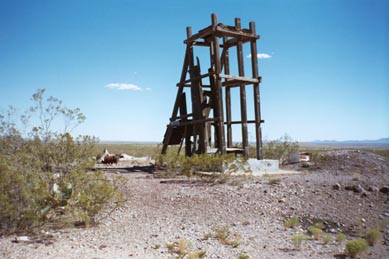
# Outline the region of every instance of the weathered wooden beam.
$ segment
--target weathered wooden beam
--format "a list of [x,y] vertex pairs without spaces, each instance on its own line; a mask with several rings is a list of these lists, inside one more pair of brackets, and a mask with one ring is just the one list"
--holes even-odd
[[[241,117],[242,125],[241,123],[242,135],[242,144],[245,156],[248,156],[248,139],[247,118],[247,114],[246,95],[245,84],[243,83],[241,84],[240,85],[240,99]],[[243,45],[241,41],[239,41],[237,45],[237,54],[238,70],[240,78],[245,76],[244,71],[243,49]],[[241,23],[239,18],[235,18],[235,27],[238,32],[241,28]]]
[[[256,157],[259,161],[259,159],[263,159],[262,146],[261,118],[260,103],[259,81],[258,83],[254,83],[253,87],[254,89],[254,102],[255,122],[256,144]],[[254,78],[258,78],[258,65],[257,50],[256,41],[254,40],[250,42],[251,55],[252,71],[252,77]],[[255,23],[250,21],[250,25],[249,23],[251,33],[255,34],[256,32]]]
[[[230,87],[226,87],[226,115],[227,135],[227,148],[231,147],[232,145],[232,130],[231,121],[232,117],[231,106],[231,91]],[[224,48],[223,51],[224,55],[221,56],[224,57],[224,71],[225,75],[230,73],[229,56],[229,52],[228,48]],[[223,37],[223,45],[228,39],[227,37]]]
[[212,25],[204,29],[193,35],[192,35],[185,40],[184,41],[185,44],[191,44],[197,40],[203,38],[205,38],[213,34],[213,27]]
[[[221,79],[219,75],[221,72],[221,66],[219,48],[219,40],[216,34],[213,34],[213,55],[211,55],[213,62],[215,73],[213,77],[214,83],[214,91],[216,99],[216,105],[217,109],[215,111],[215,116],[217,119],[217,123],[216,121],[217,127],[216,129],[217,133],[217,146],[219,153],[224,154],[226,153],[224,129],[223,103],[222,96],[223,98],[222,91]],[[213,31],[215,31],[218,23],[216,14],[212,14],[212,25]]]
[[260,37],[258,35],[244,32],[245,31],[236,31],[225,28],[221,26],[217,26],[215,30],[216,36],[219,37],[227,36],[228,37],[237,37],[242,39],[251,40],[256,40]]
[[194,80],[200,80],[204,78],[209,77],[209,73],[205,73],[207,74],[200,75],[194,78],[190,78],[186,80],[182,81],[181,80],[178,84],[177,82],[177,86],[187,86],[187,84]]
[[[230,124],[240,124],[243,122],[241,121],[231,121]],[[247,124],[252,124],[257,122],[254,120],[247,120]],[[227,123],[228,122],[224,122],[225,126]],[[263,122],[265,121],[260,121]]]
[[214,118],[209,118],[207,119],[191,120],[186,121],[188,122],[180,122],[179,126],[181,127],[182,126],[192,125],[203,124],[206,122],[215,122],[218,120]]

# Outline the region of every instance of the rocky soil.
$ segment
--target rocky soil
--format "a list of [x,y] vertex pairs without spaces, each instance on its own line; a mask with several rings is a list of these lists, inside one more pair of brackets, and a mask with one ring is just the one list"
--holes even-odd
[[[124,207],[111,213],[109,217],[102,219],[99,225],[88,228],[76,228],[56,230],[40,230],[36,236],[20,237],[16,236],[0,237],[0,258],[95,258],[122,258],[155,259],[173,258],[166,246],[176,241],[185,240],[187,244],[186,251],[206,251],[206,258],[235,259],[242,255],[247,255],[251,258],[311,258],[324,259],[343,258],[344,244],[338,244],[335,239],[337,233],[341,231],[346,234],[346,241],[363,235],[369,229],[378,228],[384,236],[373,246],[361,258],[389,258],[389,203],[388,199],[389,173],[389,159],[368,152],[343,150],[322,153],[317,159],[317,163],[288,165],[287,169],[301,171],[299,175],[255,177],[223,177],[161,178],[163,172],[150,173],[150,168],[141,166],[120,172],[128,181],[123,189],[127,199]],[[303,243],[301,250],[296,250],[291,241],[291,236],[300,233],[308,235],[307,228],[317,222],[322,222],[332,241],[325,245],[322,239],[316,241],[311,237]],[[284,221],[293,215],[299,217],[299,225],[295,228],[284,228]],[[218,236],[219,231],[224,229],[225,239]],[[119,173],[111,169],[107,174]]]

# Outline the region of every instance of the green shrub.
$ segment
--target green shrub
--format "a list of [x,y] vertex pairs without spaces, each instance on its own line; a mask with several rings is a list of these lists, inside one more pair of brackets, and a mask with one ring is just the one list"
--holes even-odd
[[[163,167],[169,172],[175,174],[184,175],[190,177],[197,172],[209,172],[213,173],[218,172],[224,172],[225,169],[231,170],[231,168],[225,168],[225,166],[235,160],[235,156],[232,154],[219,155],[211,154],[205,154],[195,155],[190,157],[186,157],[183,155],[179,155],[175,153],[169,152],[163,155],[159,155],[156,161],[158,167]],[[235,171],[239,169],[235,164],[231,164]],[[244,162],[241,162],[242,166],[243,166]]]
[[323,230],[324,226],[323,222],[319,222],[321,221],[314,223],[313,226],[322,230]]
[[374,246],[378,240],[381,236],[381,234],[378,230],[374,229],[370,229],[372,230],[367,231],[365,235],[365,238],[368,243],[370,246]]
[[340,244],[342,244],[344,241],[346,237],[345,234],[344,234],[341,232],[339,232],[336,237],[337,242]]
[[299,146],[298,142],[293,142],[291,138],[286,134],[284,136],[279,139],[267,142],[264,146],[263,148],[263,152],[264,158],[269,159],[276,159],[280,161],[281,163],[286,160],[288,159],[288,155],[292,153],[295,153],[299,151]]
[[307,236],[303,234],[296,234],[291,237],[291,239],[292,243],[296,250],[301,250],[302,245],[303,241],[305,241],[307,238]]
[[237,259],[249,259],[249,256],[246,254],[242,254],[238,256]]
[[360,238],[347,242],[346,244],[345,251],[349,256],[354,257],[355,257],[365,251],[368,247],[369,246],[366,240]]
[[287,228],[294,228],[298,225],[299,221],[298,217],[294,216],[293,216],[288,219],[284,221],[284,226]]
[[[20,124],[11,119],[13,110],[4,115],[0,114],[0,223],[0,234],[27,230],[48,223],[53,224],[57,227],[69,224],[85,225],[95,222],[97,213],[113,199],[119,204],[123,197],[117,192],[117,182],[115,178],[108,180],[102,172],[88,172],[94,166],[93,153],[96,139],[88,136],[81,136],[75,139],[71,136],[70,131],[85,120],[85,116],[77,109],[72,110],[63,106],[61,100],[51,97],[46,100],[43,99],[44,90],[39,90],[33,97],[35,105],[29,109],[29,112],[23,115]],[[51,129],[51,124],[59,116],[63,116],[65,122],[63,134]],[[17,128],[18,124],[30,125],[28,118],[34,119],[41,123],[33,126],[23,134]]]
[[275,185],[280,183],[281,181],[281,179],[275,178],[271,178],[273,179],[269,179],[268,182],[269,185]]
[[324,244],[328,244],[331,240],[331,236],[329,234],[325,234],[323,237],[323,242]]
[[312,234],[315,240],[319,240],[320,238],[321,232],[322,234],[322,229],[318,228],[314,226],[310,226],[308,229],[308,232]]

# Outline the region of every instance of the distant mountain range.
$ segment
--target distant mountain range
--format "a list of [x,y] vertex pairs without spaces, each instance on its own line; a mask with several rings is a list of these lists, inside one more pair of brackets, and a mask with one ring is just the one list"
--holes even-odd
[[315,140],[307,143],[309,143],[321,145],[337,145],[348,146],[346,145],[355,146],[389,146],[389,138],[380,138],[382,139],[372,140],[347,140],[343,141],[329,140]]

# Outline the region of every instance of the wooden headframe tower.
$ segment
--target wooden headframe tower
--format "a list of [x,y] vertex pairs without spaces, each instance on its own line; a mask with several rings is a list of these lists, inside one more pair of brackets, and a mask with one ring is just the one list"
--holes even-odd
[[[256,42],[259,38],[256,31],[254,22],[250,22],[249,29],[242,29],[240,19],[236,17],[234,26],[228,26],[218,23],[216,14],[212,14],[212,24],[193,35],[191,27],[187,27],[186,52],[180,80],[177,84],[178,90],[171,118],[166,131],[163,142],[162,154],[166,153],[168,145],[180,145],[180,149],[185,142],[185,155],[201,154],[213,150],[220,154],[232,152],[240,153],[247,157],[249,150],[248,129],[248,124],[255,124],[256,148],[256,159],[262,159],[262,143],[261,122],[260,101],[260,95],[259,86],[261,79],[258,74],[258,63]],[[240,89],[240,108],[241,120],[232,122],[231,99],[231,89],[236,87]],[[197,47],[209,49],[210,66],[206,72],[201,71],[199,59],[194,57],[194,51]],[[247,86],[252,86],[254,101],[254,119],[248,120],[247,115],[246,90]],[[242,133],[242,148],[233,148],[232,137],[232,124],[240,124]],[[251,77],[245,76],[243,49],[244,44],[249,44],[251,65]],[[238,75],[230,75],[230,52],[236,48]],[[187,112],[187,100],[184,88],[190,88],[191,113]]]

